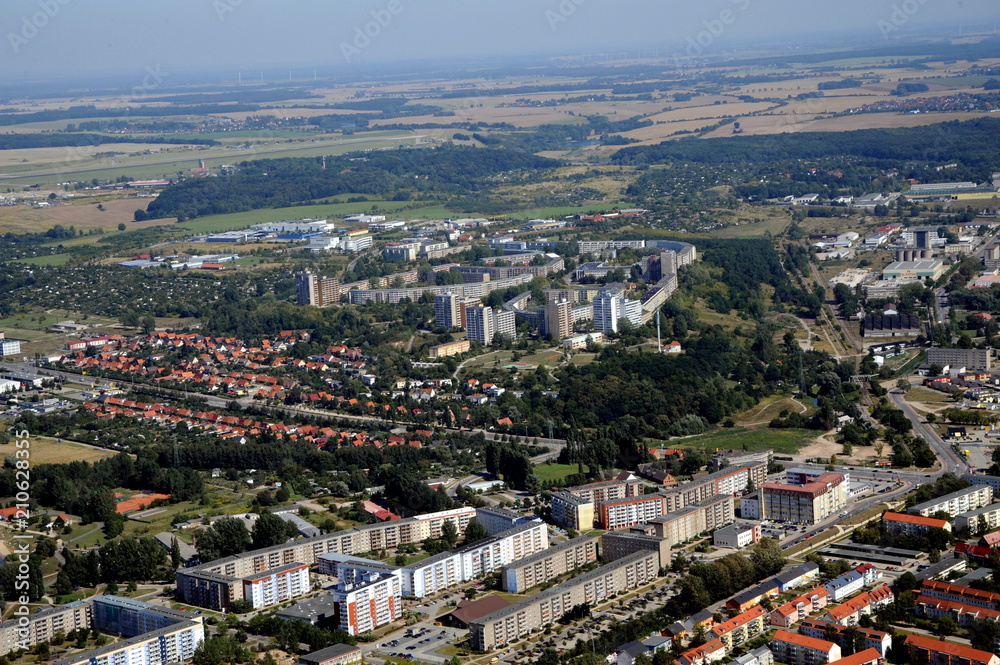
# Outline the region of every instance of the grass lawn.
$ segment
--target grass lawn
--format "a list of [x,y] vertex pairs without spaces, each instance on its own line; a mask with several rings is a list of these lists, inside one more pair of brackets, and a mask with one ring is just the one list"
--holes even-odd
[[945,393],[919,386],[910,389],[906,395],[906,401],[910,403],[950,403],[954,404],[954,400],[949,395]]
[[72,254],[64,253],[23,259],[19,259],[13,262],[25,263],[33,265],[46,266],[61,266],[69,263]]
[[756,450],[770,448],[779,453],[794,454],[805,441],[814,435],[812,431],[795,429],[759,429],[733,428],[696,436],[671,440],[663,443],[664,447],[699,449],[706,451],[718,449],[737,449]]
[[93,446],[65,441],[59,441],[53,438],[38,436],[31,436],[30,441],[31,460],[33,464],[62,464],[77,461],[93,462],[114,456],[116,453]]
[[[544,486],[559,484],[558,483],[568,476],[579,472],[577,464],[539,464],[534,467],[535,474]],[[585,464],[584,472],[588,471]]]

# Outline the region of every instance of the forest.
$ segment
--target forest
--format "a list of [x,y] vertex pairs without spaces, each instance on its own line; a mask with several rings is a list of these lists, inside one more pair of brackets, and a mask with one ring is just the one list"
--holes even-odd
[[345,193],[368,194],[400,200],[474,193],[489,188],[487,179],[503,173],[508,184],[519,173],[531,173],[528,177],[537,178],[540,172],[558,165],[558,161],[513,151],[443,146],[439,148],[375,152],[362,157],[356,155],[333,157],[325,171],[319,159],[308,158],[263,160],[242,163],[234,174],[217,178],[188,180],[168,187],[143,211],[136,211],[136,220],[177,216],[181,219],[274,207],[284,207],[311,200]]

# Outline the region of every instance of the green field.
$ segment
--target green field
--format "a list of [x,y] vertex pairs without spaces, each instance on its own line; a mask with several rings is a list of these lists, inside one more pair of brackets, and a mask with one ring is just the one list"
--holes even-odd
[[[574,464],[539,464],[534,467],[535,474],[544,486],[556,485],[569,475],[580,473],[578,465]],[[584,473],[589,471],[588,467],[584,465]]]
[[650,447],[668,447],[692,449],[698,449],[709,452],[719,449],[742,449],[749,450],[772,449],[776,452],[790,454],[797,453],[800,446],[805,445],[806,441],[816,435],[811,430],[785,429],[757,429],[733,428],[696,436],[671,440],[667,442],[658,442]]
[[[71,254],[67,253],[20,259],[13,262],[25,263],[33,265],[44,266],[60,266],[65,265],[70,262]],[[95,241],[99,236],[95,236]]]
[[[378,206],[379,212],[386,213],[395,213],[415,204],[411,202],[368,201],[352,203],[335,203],[326,205],[296,206],[285,208],[272,208],[222,215],[208,216],[177,224],[172,227],[188,230],[194,233],[206,233],[240,229],[256,224],[280,221],[288,219],[341,217],[348,215],[371,212],[373,206]],[[417,216],[417,211],[406,211],[405,217]]]

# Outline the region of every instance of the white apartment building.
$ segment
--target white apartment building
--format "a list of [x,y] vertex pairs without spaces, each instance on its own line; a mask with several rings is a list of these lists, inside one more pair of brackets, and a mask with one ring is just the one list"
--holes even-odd
[[257,574],[243,578],[244,599],[251,603],[253,609],[260,609],[278,604],[306,594],[310,590],[309,571],[309,566],[302,563],[292,563]]
[[402,611],[401,575],[396,571],[390,574],[365,573],[356,584],[338,584],[338,588],[330,593],[337,607],[338,627],[352,635],[368,633],[399,618]]
[[993,489],[988,485],[973,485],[956,492],[921,503],[909,508],[907,512],[927,517],[939,512],[944,512],[953,517],[959,514],[969,512],[988,505],[993,501]]

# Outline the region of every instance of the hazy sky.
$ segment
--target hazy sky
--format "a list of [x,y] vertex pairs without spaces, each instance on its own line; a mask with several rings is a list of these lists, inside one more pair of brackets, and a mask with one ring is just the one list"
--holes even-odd
[[847,35],[879,45],[936,27],[945,35],[961,23],[965,30],[991,30],[1000,19],[1000,2],[993,0],[151,0],[0,0],[0,84],[84,74],[120,73],[124,84],[149,76],[148,71],[175,72],[299,68],[345,74],[358,65],[445,58],[474,59],[540,54],[599,52],[633,47],[659,47],[661,55],[714,54],[755,38],[767,38],[772,44],[800,40],[817,33]]

